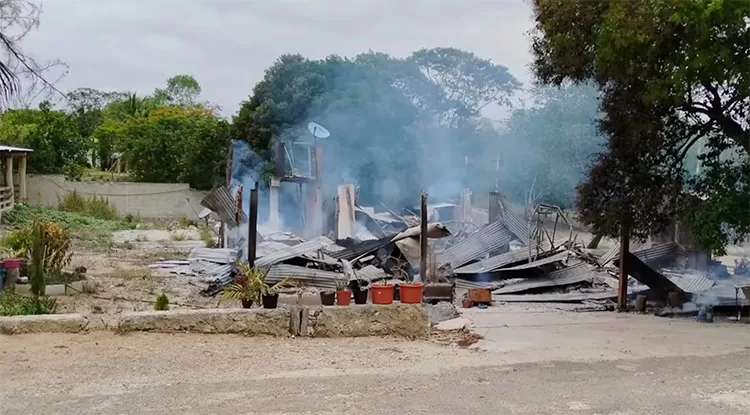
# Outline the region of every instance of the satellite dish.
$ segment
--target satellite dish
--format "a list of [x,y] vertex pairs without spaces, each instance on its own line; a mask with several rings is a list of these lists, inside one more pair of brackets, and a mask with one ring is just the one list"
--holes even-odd
[[325,128],[319,124],[314,122],[310,122],[308,125],[308,129],[312,135],[316,138],[327,138],[330,136],[330,132]]

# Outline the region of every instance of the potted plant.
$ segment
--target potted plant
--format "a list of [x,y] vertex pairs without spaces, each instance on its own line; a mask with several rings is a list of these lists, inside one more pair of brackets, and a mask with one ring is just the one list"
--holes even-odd
[[371,294],[373,304],[380,304],[385,305],[393,303],[394,295],[394,284],[388,284],[386,280],[383,280],[382,282],[372,285]]
[[355,304],[360,305],[367,303],[368,295],[369,290],[368,289],[369,282],[364,280],[355,279],[350,281],[348,285],[351,290],[353,294]]
[[351,292],[352,291],[348,290],[349,278],[344,276],[344,277],[336,279],[336,297],[338,305],[343,306],[349,306],[351,299]]
[[259,285],[253,283],[252,279],[245,275],[239,274],[234,278],[234,282],[223,288],[219,299],[219,303],[234,302],[240,302],[243,308],[251,308],[254,301],[257,301],[260,292]]
[[287,278],[271,286],[268,285],[265,281],[265,275],[263,275],[261,283],[261,301],[264,309],[273,309],[277,308],[279,295],[278,292],[280,288],[285,288],[297,286],[294,280]]
[[325,306],[331,306],[335,304],[335,301],[336,295],[335,291],[328,290],[324,290],[319,293],[321,301],[321,304]]

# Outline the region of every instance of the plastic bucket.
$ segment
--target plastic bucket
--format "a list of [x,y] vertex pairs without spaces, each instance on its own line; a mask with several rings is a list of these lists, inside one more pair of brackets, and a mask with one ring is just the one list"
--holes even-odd
[[415,283],[411,284],[399,284],[400,295],[400,299],[401,303],[416,304],[421,303],[422,299],[423,289],[423,284],[419,283]]
[[21,260],[19,259],[8,259],[2,262],[2,267],[6,269],[20,269],[21,265]]
[[374,284],[371,288],[371,298],[373,304],[378,304],[385,305],[393,303],[394,293],[394,284],[388,284],[382,285],[378,284]]
[[337,302],[339,306],[346,306],[350,305],[351,297],[351,292],[347,290],[336,291]]

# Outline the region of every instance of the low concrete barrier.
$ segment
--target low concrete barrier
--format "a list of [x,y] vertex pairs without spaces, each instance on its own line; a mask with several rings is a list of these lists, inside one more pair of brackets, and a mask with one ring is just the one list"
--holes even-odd
[[307,334],[314,337],[351,337],[384,336],[390,335],[411,338],[425,337],[428,333],[429,323],[425,307],[419,304],[405,304],[377,305],[368,304],[340,307],[317,307],[308,309]]
[[90,331],[113,331],[121,333],[140,331],[168,333],[184,332],[188,333],[237,334],[285,337],[291,335],[326,337],[396,336],[411,338],[427,336],[429,326],[426,309],[420,304],[368,305],[342,306],[293,306],[274,309],[215,309],[155,311],[124,313],[117,316],[68,314],[0,317],[0,334],[41,333],[74,333]]
[[87,331],[89,322],[85,316],[78,314],[65,314],[53,315],[35,315],[4,317],[0,317],[0,334],[50,333],[77,333]]
[[203,333],[240,333],[250,335],[288,336],[290,327],[290,310],[286,308],[276,309],[216,309],[194,310],[179,310],[163,312],[157,311],[127,313],[120,316],[114,329],[118,332],[147,331],[170,333],[180,332]]

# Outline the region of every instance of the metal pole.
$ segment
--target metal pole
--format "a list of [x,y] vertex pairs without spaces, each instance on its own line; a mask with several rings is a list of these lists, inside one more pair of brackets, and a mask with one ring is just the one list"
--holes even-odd
[[618,311],[627,311],[628,272],[626,263],[629,250],[629,227],[624,223],[621,227],[621,242],[619,266],[618,302]]
[[248,227],[248,252],[247,257],[249,266],[253,268],[256,257],[257,237],[257,227],[258,205],[258,182],[255,182],[255,186],[250,192],[249,222]]
[[425,192],[421,192],[421,197],[420,214],[421,218],[420,223],[420,273],[423,283],[428,282],[427,277],[427,268],[428,250],[427,231],[428,223],[427,202],[428,196]]

